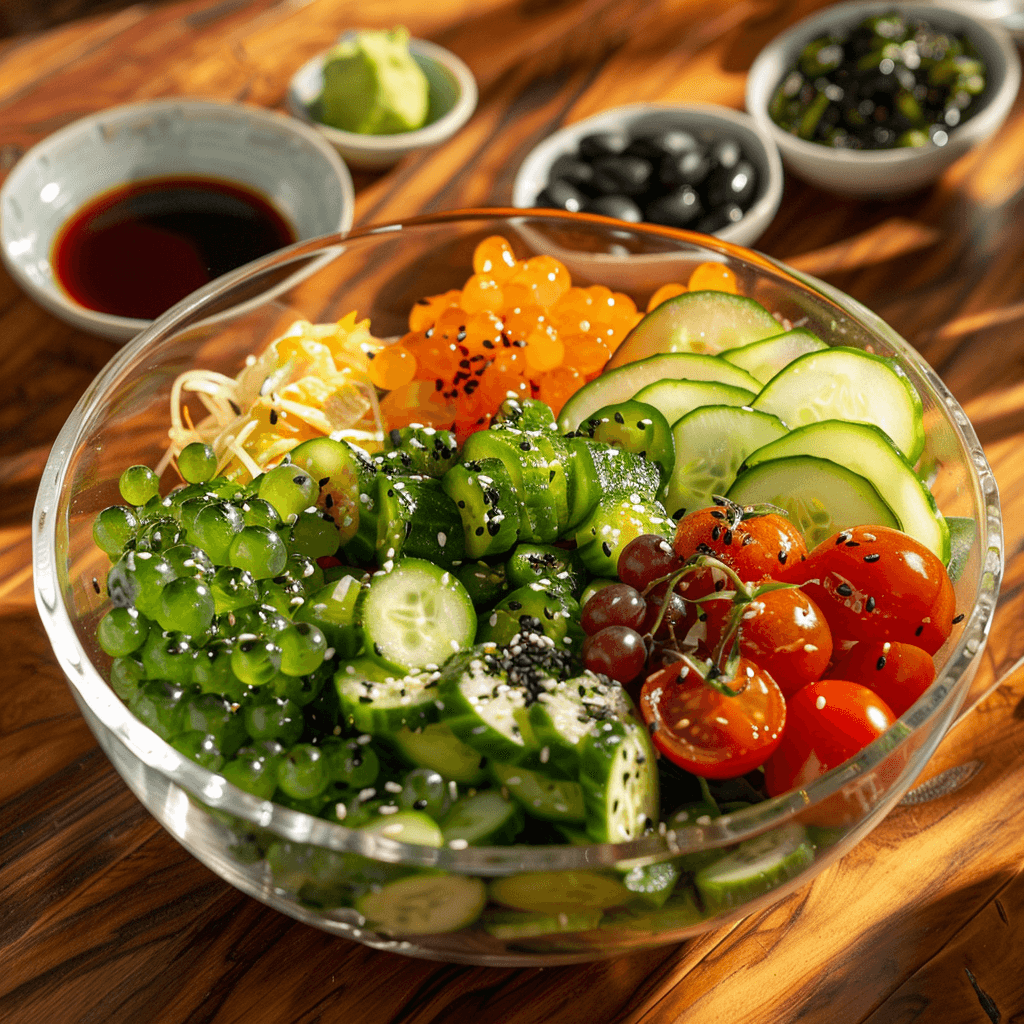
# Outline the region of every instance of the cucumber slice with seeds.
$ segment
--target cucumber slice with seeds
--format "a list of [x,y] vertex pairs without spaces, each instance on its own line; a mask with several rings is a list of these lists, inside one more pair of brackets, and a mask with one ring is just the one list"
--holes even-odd
[[874,424],[884,431],[913,466],[924,448],[924,432],[921,399],[912,383],[894,361],[859,349],[839,346],[801,356],[789,364],[765,385],[753,404],[753,408],[776,415],[792,429],[820,420],[844,420]]
[[436,934],[456,931],[475,923],[487,901],[486,885],[478,878],[456,875],[420,874],[400,879],[362,897],[355,907],[366,919],[368,926],[377,930],[398,935]]
[[368,653],[385,665],[402,671],[444,664],[453,654],[469,647],[474,640],[477,622],[473,604],[465,588],[451,572],[423,559],[405,558],[395,564],[389,572],[378,573],[371,578],[364,594],[361,609],[364,636]]
[[436,722],[417,729],[402,728],[393,732],[389,738],[401,756],[414,765],[435,770],[446,779],[468,786],[478,785],[485,779],[484,760],[481,754],[457,738],[445,722]]
[[586,931],[599,927],[603,912],[599,909],[553,914],[511,910],[488,909],[483,915],[480,922],[485,931],[496,938],[508,941],[513,941],[546,935]]
[[539,772],[519,766],[512,766],[493,763],[490,769],[497,783],[506,789],[529,815],[545,820],[572,823],[584,822],[585,818],[583,792],[578,782],[549,778]]
[[697,872],[694,881],[708,911],[717,912],[740,906],[751,899],[764,894],[797,875],[814,861],[814,851],[804,828],[797,824],[788,824],[765,834],[743,842],[736,848]]
[[628,902],[631,894],[617,878],[593,871],[535,871],[495,879],[490,883],[489,890],[492,901],[522,911],[555,914],[563,913],[567,914],[617,906]]
[[945,563],[949,558],[950,543],[948,526],[938,510],[933,496],[886,434],[879,428],[869,424],[840,421],[822,421],[799,428],[748,454],[744,464],[748,468],[769,460],[796,455],[808,455],[835,461],[869,480],[898,519],[902,530],[923,543]]
[[441,823],[441,829],[445,843],[459,848],[471,845],[479,846],[504,845],[511,843],[523,828],[525,821],[523,811],[519,804],[505,798],[498,790],[489,789],[460,798],[448,810]]
[[341,667],[335,675],[335,684],[343,717],[359,731],[377,736],[388,735],[404,727],[414,728],[434,722],[438,716],[436,688],[438,672],[394,673],[365,657],[356,659]]
[[559,428],[565,432],[577,429],[583,421],[600,408],[634,398],[640,390],[648,385],[664,380],[712,381],[746,389],[756,393],[760,388],[760,383],[745,371],[717,357],[692,353],[674,352],[650,356],[625,365],[615,362],[616,369],[606,371],[575,393],[566,403],[559,416]]
[[679,380],[664,380],[644,387],[635,395],[635,400],[649,404],[660,410],[671,425],[696,408],[711,405],[720,405],[740,407],[752,405],[757,396],[757,387],[750,389],[716,382]]
[[612,368],[658,353],[692,352],[713,354],[776,335],[780,332],[780,324],[763,306],[748,297],[717,291],[696,291],[684,293],[664,302],[640,320],[618,348],[609,363]]
[[827,344],[807,329],[797,328],[787,332],[721,353],[724,359],[748,372],[764,385],[792,361],[802,355],[827,348]]
[[858,525],[876,525],[900,529],[897,518],[870,481],[845,467],[824,459],[807,456],[793,456],[761,463],[741,473],[725,496],[740,505],[773,504],[785,509],[803,534],[809,549],[842,530]]
[[712,495],[725,493],[732,484],[743,460],[752,452],[786,434],[786,426],[776,417],[767,413],[731,406],[709,405],[692,410],[673,425],[672,430],[676,451],[675,467],[661,497],[666,509],[673,518],[712,504]]

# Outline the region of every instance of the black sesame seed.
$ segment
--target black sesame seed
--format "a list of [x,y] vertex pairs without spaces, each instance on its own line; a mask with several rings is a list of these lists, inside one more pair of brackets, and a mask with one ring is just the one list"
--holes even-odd
[[877,659],[876,664],[876,670],[881,671],[883,670],[886,664],[886,657],[883,655]]
[[870,613],[874,611],[876,604],[875,600],[873,596],[868,596],[865,606],[866,607],[866,611]]
[[276,425],[278,421],[278,414],[275,409],[271,409],[269,415],[269,421],[271,425]]
[[838,594],[844,597],[848,597],[852,595],[853,591],[851,586],[846,583],[841,583],[836,589]]
[[523,607],[521,602],[517,600],[512,600],[508,602],[508,606],[509,610],[515,611],[519,610]]
[[873,563],[879,561],[881,556],[880,553],[875,552],[864,556],[864,562],[869,563]]
[[778,560],[780,564],[786,564],[788,554],[785,550],[780,550],[777,555]]
[[606,541],[602,543],[602,551],[606,557],[610,557],[612,553],[612,549],[610,544]]
[[924,624],[920,624],[915,631],[915,636],[921,636],[924,630]]
[[962,621],[963,621],[965,617],[964,613],[960,613],[953,618],[952,621],[953,624],[957,624]]

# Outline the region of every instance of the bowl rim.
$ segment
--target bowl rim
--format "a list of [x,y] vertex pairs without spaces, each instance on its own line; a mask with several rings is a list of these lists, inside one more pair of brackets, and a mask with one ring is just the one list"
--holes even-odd
[[535,196],[526,197],[524,193],[529,180],[540,170],[547,170],[563,148],[567,149],[585,134],[594,129],[623,127],[647,117],[678,115],[685,117],[695,115],[702,123],[724,122],[756,141],[769,172],[763,192],[737,223],[724,226],[712,236],[738,245],[754,223],[762,234],[777,212],[782,200],[784,180],[783,164],[778,146],[770,133],[749,113],[722,105],[706,103],[651,102],[617,105],[566,125],[547,135],[531,148],[520,164],[513,179],[511,200],[513,207],[524,209],[533,208]]
[[[88,420],[137,354],[157,335],[172,331],[207,301],[229,290],[255,268],[268,269],[379,235],[455,221],[488,223],[496,220],[539,219],[623,226],[607,217],[550,210],[526,211],[516,208],[487,208],[428,214],[392,223],[361,227],[347,236],[335,235],[298,243],[215,280],[172,308],[119,352],[89,385],[56,438],[42,475],[33,513],[33,578],[37,607],[55,654],[78,700],[135,756],[216,811],[238,818],[285,839],[360,854],[379,861],[486,876],[533,870],[594,869],[655,862],[694,849],[727,846],[781,826],[879,765],[899,745],[940,712],[956,713],[964,694],[950,707],[949,696],[982,652],[995,609],[1002,572],[1002,529],[997,485],[978,438],[958,403],[934,371],[907,342],[875,314],[842,292],[763,254],[709,236],[655,225],[629,225],[630,229],[688,242],[786,278],[800,287],[816,290],[885,338],[933,388],[970,465],[984,520],[978,522],[979,578],[973,604],[962,631],[931,687],[889,730],[853,758],[804,787],[703,824],[672,831],[657,830],[631,842],[614,844],[474,847],[462,850],[418,846],[354,829],[281,806],[238,790],[220,775],[183,756],[132,715],[92,663],[79,642],[57,583],[55,537],[62,490],[68,473],[68,459],[85,438]],[[887,813],[904,794],[912,779],[895,786],[878,806]]]
[[[40,140],[22,155],[0,187],[0,258],[18,286],[48,311],[79,328],[118,340],[127,341],[149,326],[153,321],[105,313],[80,305],[63,289],[54,273],[52,287],[42,287],[26,273],[22,264],[8,253],[8,237],[2,211],[12,192],[40,156],[44,156],[55,146],[75,136],[89,134],[96,125],[137,119],[147,113],[176,108],[189,112],[230,113],[242,121],[273,126],[277,129],[296,135],[313,148],[333,172],[341,189],[341,208],[339,221],[322,233],[347,233],[354,219],[355,191],[350,171],[338,152],[317,132],[293,118],[278,111],[243,103],[191,96],[169,96],[107,107],[82,116]],[[96,193],[94,197],[123,183],[114,181]],[[52,250],[46,254],[47,263],[52,260]]]
[[[824,8],[796,22],[768,42],[758,53],[748,72],[745,90],[745,107],[763,130],[770,133],[784,155],[882,171],[887,174],[907,165],[934,161],[937,165],[952,162],[997,129],[1013,104],[1021,82],[1021,62],[1010,34],[998,24],[976,18],[954,3],[923,3],[916,0],[852,0]],[[852,25],[871,13],[884,13],[896,11],[919,17],[934,24],[948,25],[985,42],[986,48],[999,55],[1001,62],[994,70],[998,72],[999,80],[982,107],[961,124],[950,130],[947,145],[910,148],[862,150],[838,149],[800,138],[786,131],[771,118],[767,109],[771,94],[792,62],[792,55],[805,43],[831,29]],[[782,65],[781,75],[772,68],[775,64]]]
[[[291,115],[309,125],[339,149],[359,151],[368,156],[386,156],[398,151],[405,152],[437,145],[453,135],[466,124],[476,109],[478,98],[478,89],[475,77],[466,63],[450,50],[428,40],[410,37],[409,46],[411,52],[432,62],[450,74],[458,87],[458,95],[455,103],[449,111],[435,121],[409,132],[380,135],[366,135],[337,128],[314,119],[299,95],[297,84],[305,75],[322,68],[332,47],[316,54],[299,67],[290,77],[286,95],[286,105]],[[339,36],[338,41],[357,35],[357,30],[348,30]]]

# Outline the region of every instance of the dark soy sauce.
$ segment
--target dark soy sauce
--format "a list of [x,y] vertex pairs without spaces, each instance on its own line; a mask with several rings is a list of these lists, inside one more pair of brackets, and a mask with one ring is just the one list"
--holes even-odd
[[131,183],[101,195],[79,210],[63,228],[54,245],[53,262],[59,281],[72,298],[86,308],[109,314],[140,319],[153,319],[200,286],[233,269],[295,241],[295,231],[266,199],[248,188],[225,181],[192,176],[159,178]]

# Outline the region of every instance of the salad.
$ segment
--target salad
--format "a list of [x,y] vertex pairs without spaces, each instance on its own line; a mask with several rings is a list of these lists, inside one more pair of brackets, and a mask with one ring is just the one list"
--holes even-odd
[[[163,495],[157,470],[129,466],[119,481],[123,502],[98,514],[92,534],[112,562],[106,583],[112,606],[96,628],[113,689],[137,717],[180,751],[247,793],[388,838],[433,847],[615,843],[706,821],[811,782],[887,731],[935,679],[932,659],[959,621],[949,572],[951,528],[913,467],[925,444],[920,397],[895,362],[857,349],[828,345],[742,295],[728,268],[708,263],[654,295],[644,316],[625,295],[573,286],[565,267],[545,255],[519,262],[504,238],[480,243],[466,288],[417,303],[406,336],[387,346],[354,313],[335,325],[297,324],[232,378],[191,370],[174,385],[168,458],[183,482]],[[312,907],[354,907],[372,927],[394,935],[439,933],[478,925],[502,940],[648,923],[652,913],[691,923],[768,891],[812,863],[819,836],[795,822],[737,846],[621,871],[530,872],[490,880],[419,870],[244,832],[245,856],[265,859],[276,885]],[[207,413],[195,419],[181,400],[192,391]]]

